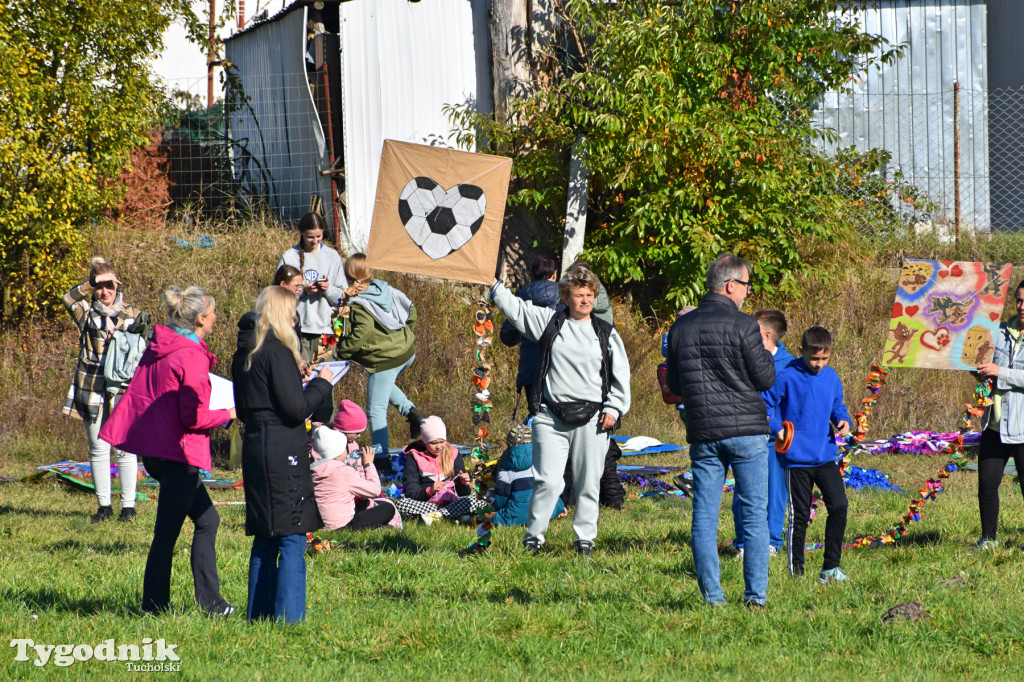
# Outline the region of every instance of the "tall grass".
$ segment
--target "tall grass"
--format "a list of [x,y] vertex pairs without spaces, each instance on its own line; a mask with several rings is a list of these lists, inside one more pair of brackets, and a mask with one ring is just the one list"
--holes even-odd
[[[294,243],[294,234],[268,219],[230,228],[204,224],[201,228],[178,225],[161,232],[139,231],[119,226],[101,225],[90,238],[90,253],[105,255],[119,271],[128,301],[162,319],[161,292],[170,284],[199,284],[211,291],[218,301],[218,322],[207,343],[221,361],[215,372],[229,374],[238,318],[249,309],[260,288],[268,284],[281,254]],[[81,424],[58,413],[75,367],[78,335],[63,310],[0,333],[0,468],[24,472],[28,466],[64,458],[86,459],[85,442]],[[894,267],[876,267],[851,245],[809,248],[810,256],[823,264],[813,274],[800,279],[794,293],[785,298],[755,293],[744,308],[777,307],[786,312],[791,330],[784,342],[796,354],[802,330],[815,323],[829,327],[836,341],[832,364],[843,380],[849,407],[854,408],[864,394],[862,382],[871,365],[881,359],[898,272]],[[483,288],[382,271],[378,275],[408,294],[418,307],[416,361],[398,382],[423,414],[438,414],[447,420],[453,440],[469,442],[475,433],[471,420],[475,339],[471,331],[476,300]],[[899,369],[894,372],[871,417],[872,438],[912,429],[952,430],[974,381],[964,372]],[[660,337],[672,321],[645,317],[627,300],[617,300],[614,307],[618,330],[623,338],[632,367],[633,408],[624,422],[624,433],[649,435],[667,442],[683,442],[686,433],[671,409],[661,402],[654,371],[660,359]],[[487,357],[496,364],[492,372],[492,441],[500,444],[515,403],[514,383],[519,349],[502,347],[495,335]],[[336,398],[365,402],[365,371],[355,367],[336,389]],[[390,422],[392,443],[399,444],[407,440],[407,424],[392,410]],[[212,248],[183,248],[180,243],[198,244],[201,234],[209,234],[217,241]],[[86,263],[67,265],[79,269],[85,279]]]

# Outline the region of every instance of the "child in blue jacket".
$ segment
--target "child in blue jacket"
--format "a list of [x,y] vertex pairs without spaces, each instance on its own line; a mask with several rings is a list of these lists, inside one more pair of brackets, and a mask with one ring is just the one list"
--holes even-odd
[[[533,491],[534,473],[532,466],[533,445],[527,438],[527,442],[511,445],[499,461],[493,506],[497,511],[493,519],[494,525],[511,526],[525,526],[528,518],[528,510]],[[551,519],[563,515],[565,506],[562,500],[558,499]]]
[[827,366],[831,355],[832,335],[823,327],[811,327],[802,335],[801,358],[793,360],[777,377],[775,384],[768,394],[771,432],[783,437],[783,420],[794,424],[792,443],[781,459],[786,472],[789,501],[790,526],[787,544],[791,575],[802,576],[804,571],[804,545],[810,510],[812,488],[817,485],[822,494],[828,515],[825,532],[823,568],[819,578],[822,583],[850,580],[840,568],[843,538],[847,516],[847,500],[837,459],[838,451],[835,442],[835,432],[844,437],[850,431],[850,418],[843,401],[843,388],[837,373]]
[[[776,556],[781,552],[783,545],[783,532],[788,503],[788,495],[785,472],[781,457],[776,451],[774,442],[770,440],[768,458],[768,501],[767,514],[770,542],[770,556]],[[794,360],[794,356],[783,346],[782,339],[788,330],[788,324],[784,313],[776,309],[758,309],[752,314],[759,325],[764,346],[772,355],[777,377]],[[732,543],[742,556],[744,546],[742,516],[739,510],[739,497],[733,496],[733,515],[736,538]],[[769,412],[768,419],[773,416]],[[765,391],[766,403],[768,397]]]

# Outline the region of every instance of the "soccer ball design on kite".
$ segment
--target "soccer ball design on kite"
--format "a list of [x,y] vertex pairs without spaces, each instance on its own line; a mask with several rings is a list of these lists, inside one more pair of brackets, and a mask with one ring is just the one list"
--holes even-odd
[[443,258],[465,245],[476,233],[482,224],[486,209],[486,197],[481,188],[470,184],[460,184],[446,191],[431,178],[421,176],[410,180],[401,193],[398,203],[399,215],[407,232],[418,247],[433,260]]

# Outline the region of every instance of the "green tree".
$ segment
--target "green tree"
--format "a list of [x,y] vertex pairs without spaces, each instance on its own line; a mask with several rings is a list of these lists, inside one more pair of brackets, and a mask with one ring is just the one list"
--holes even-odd
[[172,21],[184,21],[195,41],[200,43],[205,29],[191,10],[189,0],[141,0],[127,4],[119,0],[87,0],[71,3],[48,0],[0,0],[0,286],[3,292],[2,317],[12,320],[56,302],[81,274],[80,263],[84,263],[82,226],[92,221],[98,209],[117,204],[121,191],[113,180],[126,165],[132,149],[145,143],[164,95],[151,78],[150,59],[162,49],[162,35]]
[[787,286],[802,267],[799,250],[802,239],[838,237],[850,211],[836,188],[849,172],[850,157],[839,162],[820,153],[813,141],[825,134],[812,124],[812,112],[825,91],[846,89],[870,67],[892,62],[899,54],[880,37],[864,34],[836,0],[702,0],[602,2],[567,0],[564,11],[563,72],[556,82],[512,103],[509,122],[488,120],[462,108],[455,113],[470,137],[478,135],[515,159],[515,182],[510,199],[548,216],[564,213],[568,149],[580,139],[579,151],[590,173],[587,252],[609,279],[652,285],[669,305],[696,301],[702,293],[705,266],[722,251],[733,251],[756,262],[755,278],[762,286]]

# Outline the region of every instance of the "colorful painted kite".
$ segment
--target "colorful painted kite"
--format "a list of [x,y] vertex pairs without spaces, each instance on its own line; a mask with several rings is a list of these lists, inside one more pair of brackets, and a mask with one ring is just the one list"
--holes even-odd
[[907,259],[900,274],[882,363],[889,366],[965,370],[972,370],[981,364],[991,361],[1001,316],[1012,272],[1012,263],[993,263]]
[[367,256],[370,265],[375,268],[485,284],[492,283],[496,267],[512,160],[508,158],[388,140],[384,140]]

